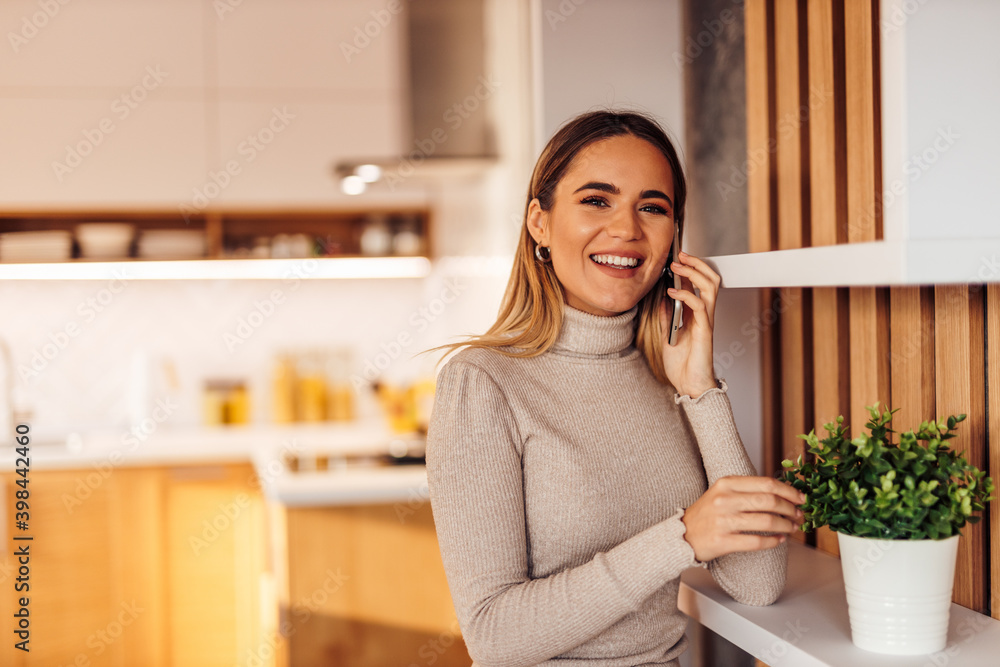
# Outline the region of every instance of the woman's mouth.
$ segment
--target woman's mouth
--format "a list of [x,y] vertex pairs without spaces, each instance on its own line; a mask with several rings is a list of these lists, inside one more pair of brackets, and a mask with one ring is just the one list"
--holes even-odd
[[637,272],[638,267],[642,265],[644,260],[640,258],[634,258],[603,254],[590,255],[591,261],[603,272],[618,277],[629,277],[633,275]]

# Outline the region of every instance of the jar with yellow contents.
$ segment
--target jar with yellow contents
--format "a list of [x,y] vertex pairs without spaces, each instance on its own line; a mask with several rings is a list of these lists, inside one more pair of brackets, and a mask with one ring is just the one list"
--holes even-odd
[[323,354],[315,350],[309,350],[301,354],[298,358],[296,366],[296,416],[298,421],[309,422],[320,422],[326,420],[327,386],[324,365]]
[[326,375],[328,384],[327,407],[327,418],[331,421],[346,422],[355,420],[355,402],[354,389],[350,378],[350,374],[353,361],[353,350],[349,348],[333,348],[326,357]]
[[250,400],[248,391],[244,380],[215,378],[205,380],[203,392],[203,420],[206,425],[245,424],[250,423]]

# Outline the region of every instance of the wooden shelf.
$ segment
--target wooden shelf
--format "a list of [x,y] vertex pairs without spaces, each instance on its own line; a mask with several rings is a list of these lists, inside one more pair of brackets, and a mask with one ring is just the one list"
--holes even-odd
[[[197,261],[234,258],[245,259],[256,238],[300,234],[312,237],[318,257],[361,257],[361,235],[367,221],[373,216],[383,217],[393,232],[404,226],[411,226],[422,240],[419,257],[433,258],[431,244],[431,211],[425,207],[345,209],[293,208],[211,209],[191,215],[176,209],[42,211],[0,211],[0,233],[17,231],[72,230],[79,224],[90,222],[125,222],[135,225],[138,231],[160,229],[200,229],[205,235],[207,255],[203,258],[184,261]],[[122,262],[137,260],[137,242],[133,240],[128,259],[122,258]],[[78,242],[73,241],[73,260],[82,259]],[[17,266],[16,262],[3,262],[0,266]]]

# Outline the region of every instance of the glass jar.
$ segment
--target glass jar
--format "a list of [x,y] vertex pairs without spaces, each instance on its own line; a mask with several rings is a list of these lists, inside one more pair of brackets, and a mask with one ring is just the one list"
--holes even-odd
[[360,237],[360,250],[362,255],[369,256],[384,256],[390,254],[392,247],[392,234],[388,223],[387,216],[380,214],[372,214],[367,217],[364,228]]
[[396,230],[392,240],[392,254],[399,256],[415,256],[421,253],[423,244],[423,240],[419,232],[419,226],[417,216],[413,215],[407,215],[399,218],[396,225]]
[[275,423],[283,424],[292,422],[296,419],[295,408],[295,366],[293,358],[288,354],[280,354],[274,363],[272,378],[272,418]]
[[298,358],[296,366],[296,417],[299,421],[310,422],[322,422],[326,417],[327,390],[323,354],[317,351],[311,350],[301,354]]
[[326,357],[326,373],[328,384],[327,418],[331,421],[343,422],[356,420],[354,391],[350,375],[353,364],[354,352],[352,348],[333,348]]
[[206,425],[241,424],[250,423],[250,403],[249,394],[243,379],[213,378],[205,380],[202,400],[203,412],[203,420]]

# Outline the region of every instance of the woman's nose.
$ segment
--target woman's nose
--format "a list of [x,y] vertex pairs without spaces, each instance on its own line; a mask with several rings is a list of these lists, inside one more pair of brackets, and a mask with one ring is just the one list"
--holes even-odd
[[641,237],[641,228],[637,214],[633,211],[625,209],[615,214],[611,219],[606,229],[607,233],[612,236],[630,240]]

